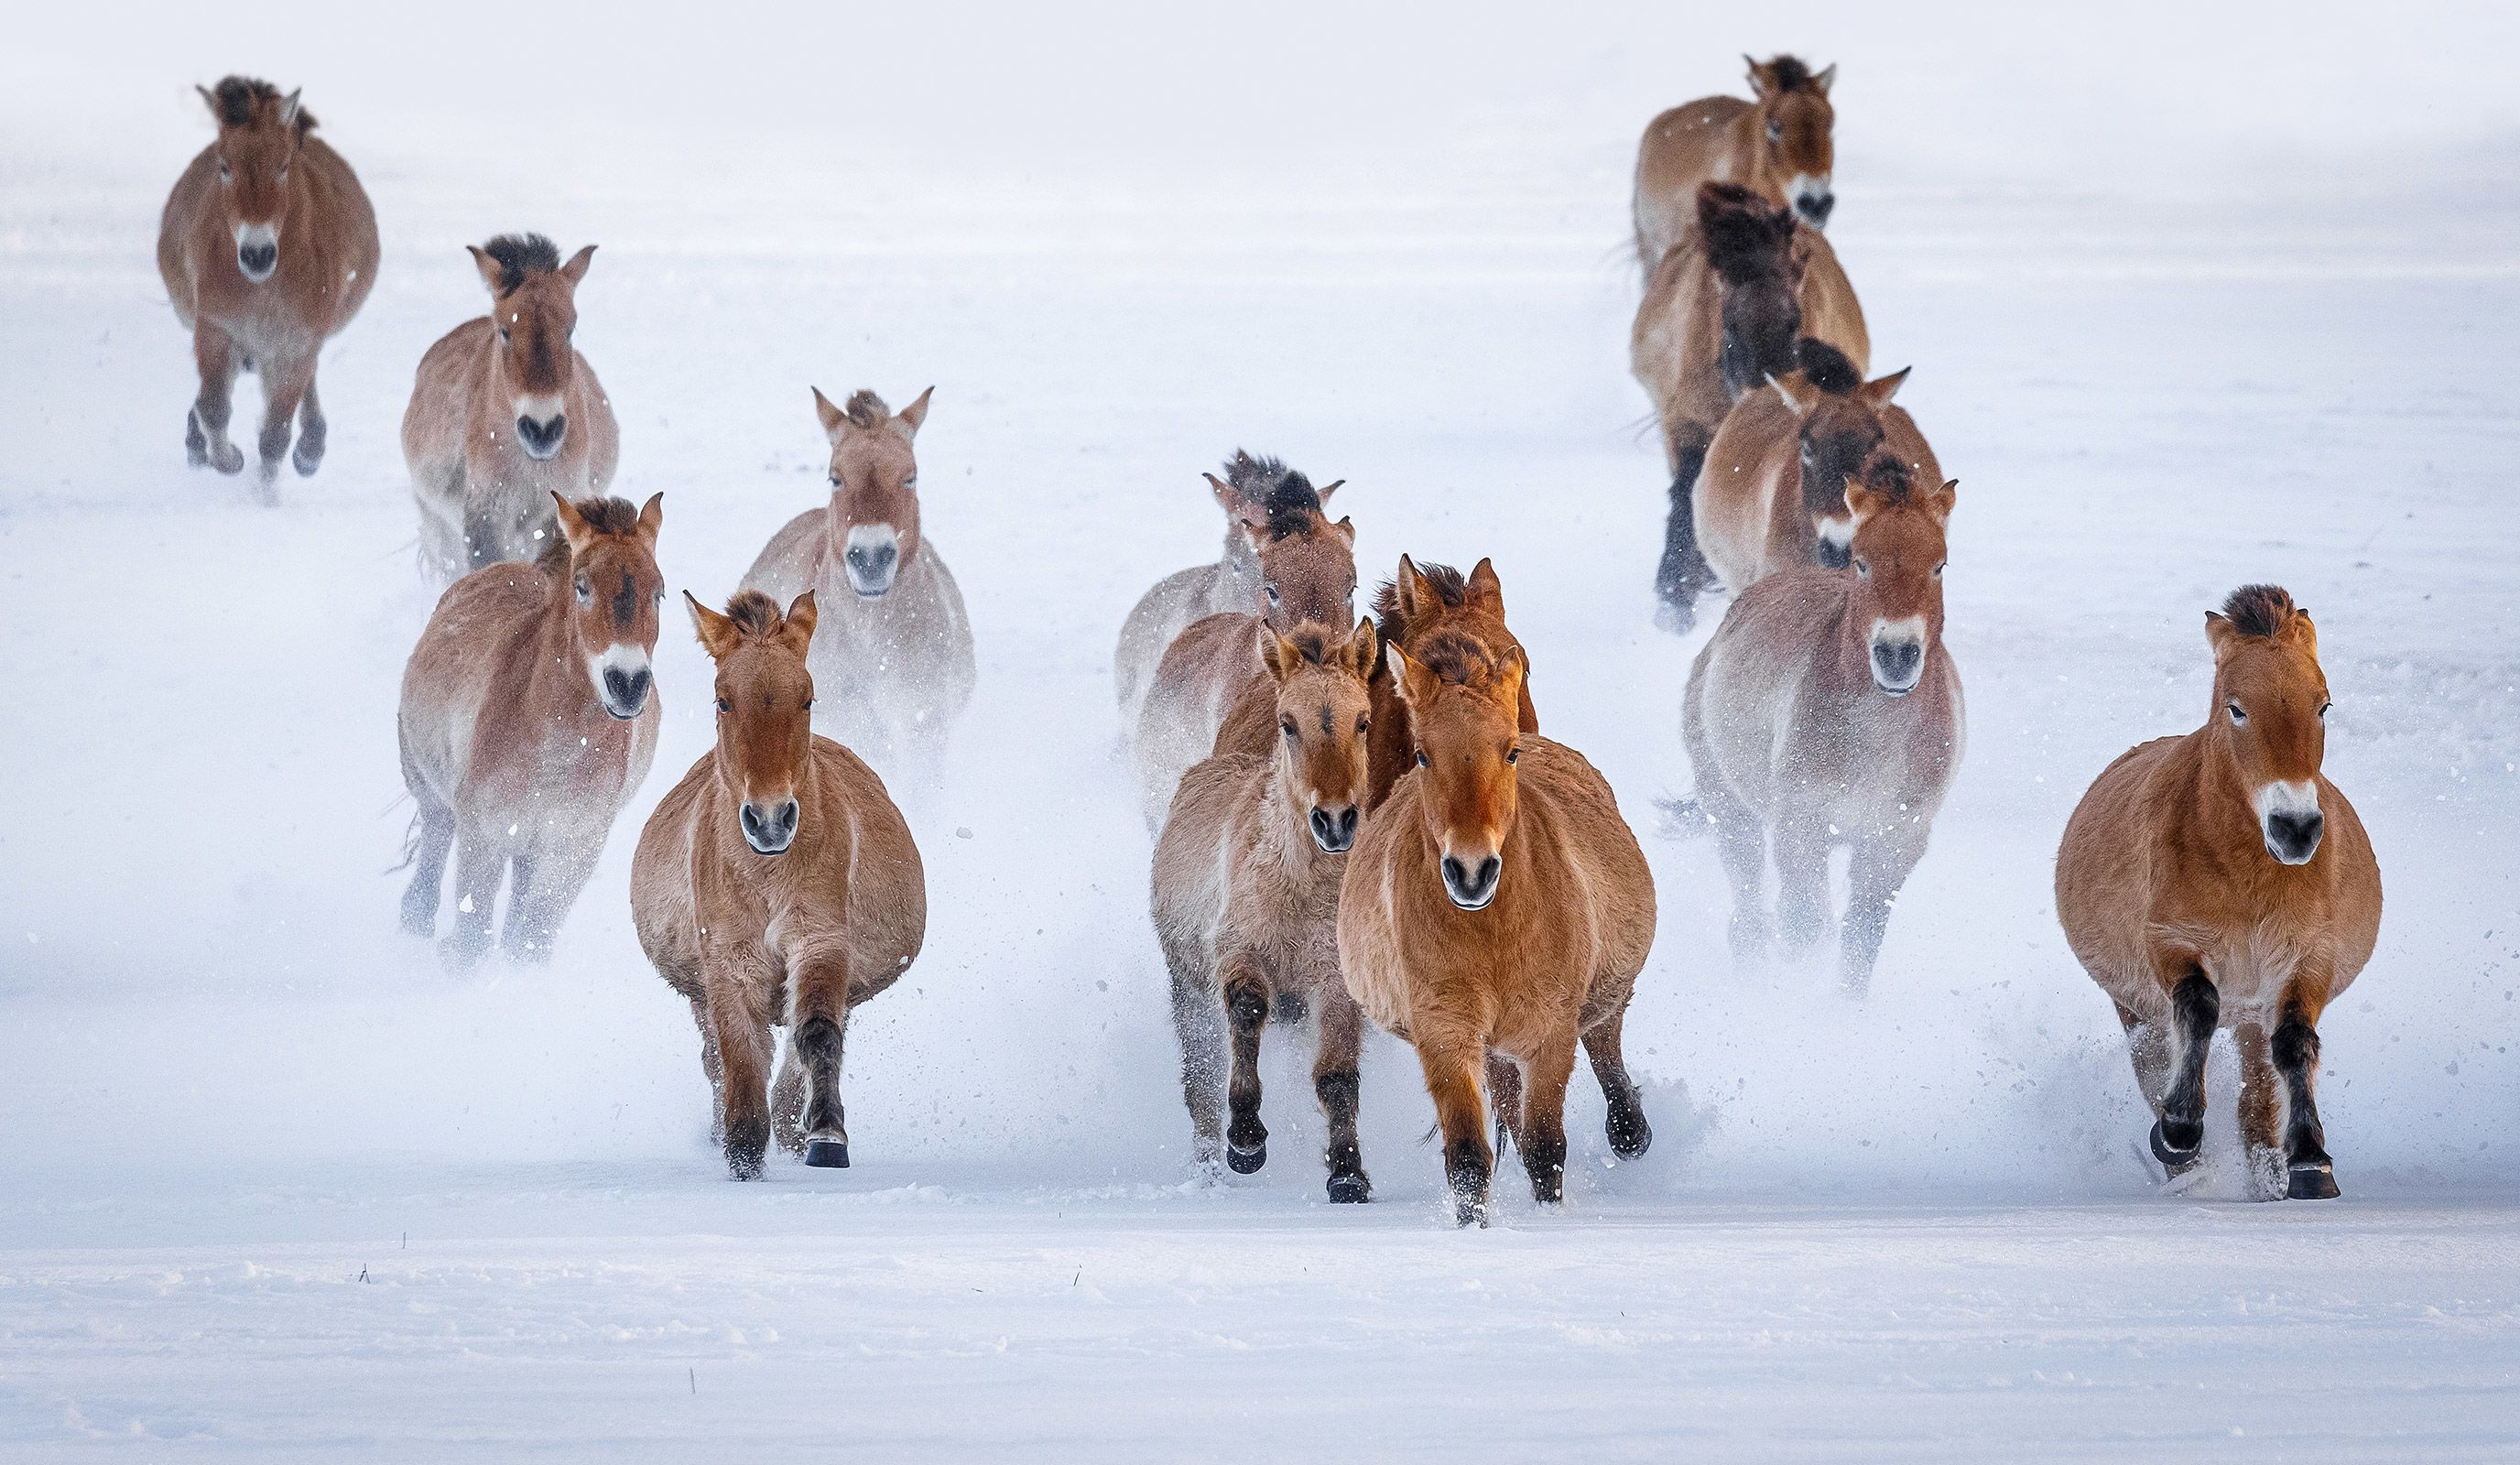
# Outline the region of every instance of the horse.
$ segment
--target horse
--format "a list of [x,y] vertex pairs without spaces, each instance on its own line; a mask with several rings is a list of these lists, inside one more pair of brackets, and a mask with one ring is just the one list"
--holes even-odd
[[[265,410],[258,440],[257,488],[265,504],[275,502],[278,467],[285,451],[299,476],[312,476],[324,457],[328,429],[315,385],[320,347],[348,325],[373,289],[381,255],[374,208],[350,165],[320,137],[297,90],[283,96],[268,82],[231,75],[211,89],[197,88],[217,122],[217,137],[180,174],[162,211],[157,261],[178,319],[193,333],[200,391],[187,416],[185,441],[189,464],[235,475],[245,466],[242,451],[228,438],[233,384],[240,372],[255,372],[264,385]],[[294,451],[290,453],[292,420],[298,427]]]
[[1734,891],[1730,939],[1737,963],[1754,967],[1768,953],[1772,935],[1761,898],[1768,846],[1774,843],[1779,917],[1788,952],[1799,953],[1818,940],[1830,917],[1829,856],[1834,845],[1851,847],[1850,899],[1840,929],[1842,982],[1853,997],[1867,992],[1894,902],[1919,861],[1964,747],[1964,703],[1959,675],[1942,642],[1946,523],[1957,498],[1956,482],[1922,490],[1903,466],[1879,455],[1845,492],[1854,520],[1849,569],[1793,566],[1743,589],[1692,664],[1685,695],[1682,732],[1697,780],[1697,802],[1712,824]]
[[1465,633],[1431,634],[1416,652],[1384,647],[1413,730],[1413,767],[1366,819],[1341,884],[1337,938],[1345,986],[1370,1018],[1415,1044],[1437,1114],[1455,1221],[1485,1224],[1494,1153],[1483,1131],[1482,1071],[1500,1056],[1513,1065],[1516,1091],[1497,1093],[1496,1115],[1523,1159],[1536,1201],[1554,1204],[1563,1196],[1565,1091],[1580,1041],[1609,1102],[1606,1130],[1614,1154],[1640,1156],[1652,1137],[1621,1046],[1625,1011],[1654,937],[1655,897],[1649,868],[1606,783],[1578,751],[1517,728],[1525,662],[1517,649],[1498,653]]
[[1694,540],[1691,490],[1714,433],[1736,400],[1765,381],[1798,369],[1798,339],[1806,333],[1837,346],[1862,373],[1869,356],[1861,308],[1822,235],[1796,225],[1790,210],[1771,206],[1739,185],[1715,183],[1698,189],[1696,225],[1661,259],[1632,328],[1632,374],[1653,401],[1672,476],[1665,549],[1656,577],[1666,628],[1687,630],[1694,598],[1709,576]]
[[1265,672],[1274,689],[1275,748],[1258,754],[1236,752],[1209,757],[1183,776],[1155,848],[1149,907],[1169,972],[1174,1024],[1181,1043],[1184,1095],[1193,1123],[1195,1164],[1211,1175],[1219,1157],[1237,1174],[1255,1174],[1267,1160],[1257,1058],[1263,1030],[1270,1018],[1299,1022],[1307,1007],[1318,1014],[1313,1088],[1328,1122],[1327,1195],[1334,1203],[1365,1203],[1372,1193],[1356,1135],[1363,1015],[1344,988],[1337,965],[1336,923],[1341,878],[1365,800],[1370,699],[1365,682],[1378,659],[1372,622],[1360,621],[1351,634],[1309,623],[1262,642]]
[[1812,229],[1824,229],[1833,210],[1833,109],[1829,96],[1835,65],[1815,72],[1795,57],[1780,54],[1764,64],[1743,56],[1754,94],[1752,102],[1725,96],[1706,97],[1663,111],[1648,124],[1640,145],[1631,204],[1639,261],[1648,275],[1686,230],[1689,196],[1701,183],[1739,183],[1775,206],[1790,206]]
[[1736,592],[1766,575],[1800,564],[1844,568],[1852,527],[1846,505],[1845,485],[1876,452],[1887,452],[1918,479],[1944,482],[1938,459],[1910,415],[1891,401],[1909,374],[1907,369],[1866,383],[1843,354],[1817,338],[1805,337],[1797,350],[1801,370],[1743,395],[1727,415],[1705,456],[1691,498],[1696,543],[1717,582]]
[[418,807],[412,854],[416,871],[402,902],[402,927],[418,937],[433,935],[449,846],[457,855],[457,919],[440,952],[452,967],[470,966],[489,946],[492,909],[504,874],[512,876],[503,948],[515,959],[546,959],[560,925],[591,874],[614,820],[644,780],[655,750],[660,715],[651,668],[663,587],[653,555],[662,514],[660,494],[636,511],[618,499],[554,500],[558,536],[534,565],[491,564],[445,589],[406,666],[397,717],[403,778]]
[[[642,831],[632,869],[631,910],[641,946],[667,985],[691,1003],[713,1098],[714,1126],[732,1179],[760,1178],[771,1137],[809,1166],[843,1169],[851,1163],[839,1082],[847,1012],[890,988],[921,953],[927,915],[923,865],[907,825],[875,771],[846,748],[810,731],[817,690],[808,656],[817,617],[815,591],[807,590],[786,611],[758,591],[739,591],[721,615],[685,594],[700,642],[715,663],[716,740],[658,805]],[[769,1085],[773,1024],[788,1033],[776,1087]]]
[[585,245],[563,264],[551,241],[537,234],[504,235],[469,251],[493,300],[492,312],[455,327],[424,354],[402,423],[402,444],[421,521],[423,565],[448,577],[497,561],[532,559],[549,541],[551,498],[601,496],[610,484],[619,459],[619,427],[596,373],[574,346],[575,291],[591,266],[595,245]]
[[2239,1122],[2251,1190],[2263,1198],[2330,1199],[2339,1194],[2314,1094],[2321,1047],[2317,1026],[2323,1009],[2351,986],[2375,950],[2382,906],[2381,876],[2370,841],[2353,806],[2321,770],[2329,699],[2312,620],[2280,587],[2257,584],[2236,590],[2205,623],[2213,663],[2212,701],[2203,727],[2144,743],[2117,758],[2090,786],[2067,823],[2055,866],[2056,911],[2075,956],[2116,1006],[2141,1092],[2155,1115],[2148,1146],[2173,1178],[2194,1166],[2202,1143],[2207,1051],[2217,1027],[2231,1028],[2241,1063]]
[[[1226,462],[1224,483],[1208,479],[1214,499],[1228,520],[1222,551],[1216,562],[1189,567],[1167,575],[1141,597],[1125,621],[1113,655],[1114,677],[1123,736],[1133,733],[1161,654],[1181,631],[1202,616],[1230,611],[1265,609],[1257,555],[1238,522],[1246,510],[1264,510],[1267,489],[1287,473],[1277,459],[1257,459],[1239,449]],[[1317,491],[1325,505],[1338,483]]]
[[929,786],[940,777],[947,739],[975,691],[976,664],[971,629],[959,587],[935,543],[922,531],[915,442],[933,395],[931,386],[895,415],[873,390],[858,390],[842,408],[814,388],[815,410],[831,447],[829,500],[791,519],[771,538],[742,579],[742,586],[787,601],[810,588],[832,612],[818,621],[809,655],[817,684],[829,694],[817,703],[816,726],[897,781]]
[[[1260,671],[1265,633],[1282,633],[1305,622],[1345,626],[1351,618],[1356,584],[1352,520],[1328,521],[1323,500],[1303,473],[1289,469],[1270,485],[1262,503],[1245,508],[1238,523],[1259,561],[1260,604],[1252,610],[1211,613],[1184,629],[1164,651],[1141,712],[1134,746],[1143,812],[1150,833],[1157,832],[1183,775],[1213,750],[1218,730],[1237,693]],[[1227,488],[1210,476],[1211,488],[1221,493]]]

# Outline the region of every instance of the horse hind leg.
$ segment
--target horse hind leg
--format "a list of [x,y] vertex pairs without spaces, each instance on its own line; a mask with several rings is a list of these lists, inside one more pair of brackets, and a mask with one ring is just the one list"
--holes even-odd
[[1485,1064],[1493,1121],[1494,1146],[1500,1162],[1509,1143],[1519,1152],[1525,1139],[1524,1124],[1523,1072],[1520,1064],[1508,1055],[1491,1050]]
[[2284,1145],[2287,1175],[2286,1196],[2291,1199],[2335,1199],[2341,1194],[2333,1176],[2332,1160],[2324,1148],[2323,1127],[2315,1103],[2315,1081],[2321,1051],[2313,1011],[2296,996],[2286,1002],[2271,1045],[2271,1055],[2285,1087]]
[[1772,942],[1771,928],[1763,903],[1768,842],[1762,819],[1724,787],[1708,763],[1698,760],[1699,803],[1716,832],[1718,852],[1732,886],[1733,900],[1728,934],[1736,968],[1754,969],[1766,963]]
[[2263,1023],[2254,1018],[2234,1026],[2233,1042],[2240,1060],[2241,1076],[2238,1115],[2251,1194],[2264,1199],[2280,1198],[2286,1190],[2286,1171],[2279,1080],[2271,1058],[2269,1036]]
[[413,875],[401,902],[401,927],[407,933],[425,938],[434,936],[438,909],[441,902],[445,864],[454,839],[455,828],[453,813],[425,792],[416,795],[420,805],[412,837]]
[[1713,583],[1714,575],[1699,547],[1694,520],[1694,487],[1712,438],[1705,430],[1692,424],[1672,432],[1669,448],[1673,466],[1665,543],[1656,575],[1656,591],[1663,603],[1657,614],[1657,623],[1665,630],[1683,634],[1694,626],[1694,601]]
[[1371,1197],[1371,1183],[1362,1163],[1357,1132],[1360,1087],[1359,1063],[1363,1023],[1362,1009],[1342,992],[1330,992],[1322,997],[1314,1078],[1316,1092],[1328,1125],[1326,1154],[1328,1198],[1334,1204],[1366,1203]]
[[1624,1006],[1582,1035],[1586,1054],[1603,1093],[1607,1109],[1604,1131],[1614,1155],[1625,1161],[1642,1157],[1651,1145],[1652,1132],[1642,1105],[1641,1094],[1624,1062],[1623,1034],[1625,1011]]
[[1247,1175],[1257,1173],[1266,1163],[1267,1129],[1260,1116],[1262,1089],[1258,1067],[1260,1041],[1272,1006],[1269,984],[1254,962],[1239,957],[1231,959],[1222,970],[1223,996],[1231,1043],[1231,1066],[1227,1091],[1229,1115],[1225,1155],[1227,1166],[1238,1174]]

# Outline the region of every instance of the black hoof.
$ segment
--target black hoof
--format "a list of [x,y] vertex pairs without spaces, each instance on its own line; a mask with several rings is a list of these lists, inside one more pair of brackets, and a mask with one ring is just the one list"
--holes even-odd
[[2338,1198],[2341,1193],[2328,1165],[2293,1167],[2288,1171],[2287,1198],[2298,1200],[2326,1200]]
[[1686,635],[1694,629],[1695,619],[1692,595],[1688,603],[1667,599],[1658,606],[1654,617],[1656,626],[1663,631],[1677,635]]
[[1624,1160],[1633,1160],[1646,1153],[1652,1141],[1652,1131],[1641,1109],[1622,1112],[1614,1110],[1605,1122],[1605,1133],[1615,1156]]
[[1328,1201],[1335,1204],[1363,1204],[1370,1200],[1372,1187],[1363,1174],[1331,1175],[1327,1181]]
[[803,1149],[803,1162],[809,1167],[843,1169],[850,1167],[849,1151],[846,1140],[808,1139]]
[[321,440],[311,440],[301,435],[292,453],[292,466],[300,477],[310,477],[318,470],[324,456],[324,446]]
[[2169,1122],[2157,1119],[2149,1134],[2150,1149],[2155,1158],[2175,1175],[2196,1163],[2202,1136],[2202,1124],[2197,1122],[2184,1122],[2174,1126]]
[[241,472],[245,466],[245,457],[241,449],[230,443],[219,445],[219,449],[210,456],[211,465],[220,474],[233,475]]
[[1466,1228],[1474,1225],[1483,1228],[1489,1224],[1488,1206],[1484,1197],[1468,1195],[1456,1192],[1453,1197],[1454,1218],[1458,1227]]
[[1226,1163],[1234,1173],[1246,1176],[1257,1173],[1264,1167],[1266,1160],[1265,1144],[1249,1148],[1245,1148],[1228,1143],[1225,1153]]

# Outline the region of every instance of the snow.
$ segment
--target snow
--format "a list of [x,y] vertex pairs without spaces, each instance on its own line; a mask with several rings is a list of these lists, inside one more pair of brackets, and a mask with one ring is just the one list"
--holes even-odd
[[[2520,879],[2508,851],[2520,821],[2520,522],[2507,510],[2520,288],[2509,12],[2449,5],[2402,17],[2134,8],[2061,25],[1821,7],[1788,27],[1579,8],[1537,34],[1513,12],[1290,12],[1249,28],[1146,11],[740,18],[698,32],[663,9],[585,29],[529,7],[496,37],[455,15],[368,37],[280,4],[247,48],[208,17],[40,16],[0,71],[0,1457],[689,1458],[759,1448],[1090,1457],[1499,1452],[1808,1460],[2119,1459],[2167,1445],[2278,1460],[2499,1459],[2520,1451]],[[1641,831],[1688,780],[1676,719],[1690,640],[1650,626],[1663,485],[1626,365],[1625,173],[1643,119],[1783,44],[1840,63],[1839,246],[1908,404],[1961,485],[1949,581],[1951,643],[1969,688],[1970,754],[1861,1007],[1816,971],[1732,972],[1712,848],[1649,835],[1663,923],[1628,1030],[1657,1146],[1613,1167],[1589,1078],[1572,1090],[1569,1204],[1541,1215],[1507,1177],[1494,1230],[1450,1229],[1413,1056],[1384,1037],[1367,1048],[1362,1138],[1378,1204],[1326,1206],[1298,1043],[1270,1040],[1271,1167],[1210,1189],[1185,1183],[1188,1143],[1107,654],[1136,594],[1216,544],[1202,471],[1239,443],[1349,482],[1362,568],[1496,555],[1546,728],[1602,767]],[[401,662],[428,608],[394,427],[421,349],[479,304],[462,244],[520,226],[599,244],[577,337],[622,414],[624,495],[665,492],[668,583],[721,601],[770,531],[820,494],[824,452],[805,387],[938,393],[922,441],[923,516],[970,601],[982,678],[940,791],[910,810],[931,878],[929,948],[899,988],[855,1015],[844,1081],[856,1169],[722,1180],[688,1014],[640,957],[625,915],[635,822],[708,742],[704,656],[677,630],[658,648],[664,744],[550,965],[450,977],[393,927],[405,820],[390,728]],[[2206,711],[2202,610],[2246,579],[2283,582],[2316,613],[2335,700],[2328,768],[2370,825],[2390,891],[2379,955],[2322,1026],[2337,1204],[2238,1204],[2228,1053],[2213,1064],[2207,1172],[2179,1196],[2153,1185],[2117,1026],[2054,930],[2048,868],[2067,810],[2109,757]],[[377,200],[386,250],[374,298],[323,361],[332,454],[270,511],[180,456],[191,366],[150,256],[163,188],[206,133],[189,84],[248,64],[305,94]],[[494,91],[493,57],[565,53],[548,90]]]

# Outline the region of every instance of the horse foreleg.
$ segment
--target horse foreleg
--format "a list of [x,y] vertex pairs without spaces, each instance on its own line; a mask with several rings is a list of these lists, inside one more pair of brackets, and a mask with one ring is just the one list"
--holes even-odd
[[2233,1027],[2233,1043],[2240,1060],[2241,1074],[2238,1115],[2250,1190],[2261,1199],[2274,1199],[2284,1195],[2286,1167],[2283,1146],[2279,1080],[2272,1062],[2268,1035],[2263,1023],[2254,1018]]
[[455,826],[452,813],[426,791],[416,795],[420,805],[412,854],[414,873],[402,900],[401,922],[404,932],[427,938],[434,933],[437,910],[441,900],[445,863],[454,839]]
[[1328,1127],[1326,1153],[1328,1196],[1332,1203],[1363,1203],[1371,1198],[1371,1185],[1362,1162],[1357,1131],[1360,1086],[1359,1064],[1363,1022],[1361,1007],[1333,983],[1320,999],[1317,1054],[1314,1069],[1314,1087]]
[[1664,603],[1656,618],[1663,629],[1684,633],[1694,625],[1694,600],[1715,579],[1699,546],[1694,518],[1694,489],[1712,435],[1701,425],[1691,422],[1672,428],[1667,437],[1667,455],[1672,467],[1665,544],[1657,569],[1656,590]]
[[1866,996],[1896,900],[1926,850],[1922,827],[1889,837],[1858,840],[1850,866],[1850,898],[1841,934],[1841,979],[1850,996]]
[[1487,1054],[1486,1068],[1495,1150],[1501,1164],[1508,1140],[1520,1151],[1524,1138],[1523,1072],[1519,1064],[1509,1056],[1492,1050]]
[[712,1144],[723,1144],[725,1136],[725,1101],[723,1067],[716,1030],[704,1000],[695,997],[691,1001],[692,1013],[701,1041],[700,1062],[711,1092],[712,1115],[709,1133]]
[[1624,1005],[1583,1034],[1584,1047],[1608,1107],[1604,1130],[1614,1154],[1622,1159],[1634,1159],[1647,1152],[1653,1134],[1642,1106],[1641,1095],[1624,1062],[1623,1038],[1625,1011]]
[[1737,967],[1748,969],[1764,964],[1770,949],[1770,927],[1764,908],[1764,884],[1768,845],[1763,821],[1725,786],[1710,766],[1702,762],[1697,765],[1700,807],[1715,827],[1719,855],[1732,886],[1733,906],[1729,928],[1730,945]]
[[803,1158],[810,1167],[846,1168],[850,1164],[844,1111],[839,1086],[851,972],[845,951],[827,949],[813,954],[798,965],[791,984],[790,1040],[793,1051],[804,1067]]
[[2305,994],[2298,979],[2285,1000],[2271,1046],[2272,1062],[2284,1081],[2286,1112],[2284,1141],[2287,1176],[2286,1196],[2292,1199],[2335,1199],[2339,1194],[2315,1100],[2315,1087],[2321,1046],[2315,1025],[2319,1010]]
[[1170,971],[1173,1018],[1180,1046],[1184,1099],[1193,1124],[1193,1165],[1211,1175],[1221,1158],[1223,1122],[1224,1031],[1215,986],[1192,954],[1165,942],[1165,954]]
[[196,318],[194,346],[200,385],[196,401],[188,416],[186,439],[189,463],[194,466],[211,466],[224,474],[238,473],[244,466],[244,455],[229,439],[233,383],[241,365],[234,342],[223,329],[204,318]]
[[456,842],[456,908],[452,927],[440,944],[441,957],[451,969],[470,968],[491,945],[492,911],[507,860],[494,841],[468,830],[460,832]]
[[1228,1088],[1229,1118],[1225,1155],[1228,1166],[1238,1174],[1254,1174],[1265,1165],[1267,1130],[1260,1117],[1262,1090],[1258,1068],[1261,1036],[1268,1019],[1271,999],[1270,983],[1258,963],[1246,955],[1235,954],[1221,963],[1222,994],[1231,1039],[1231,1067]]
[[1778,926],[1787,954],[1796,958],[1806,954],[1818,940],[1831,913],[1828,881],[1828,834],[1825,820],[1808,811],[1785,810],[1775,822],[1772,838],[1778,878]]
[[503,929],[502,948],[510,957],[517,960],[549,961],[560,926],[593,873],[593,862],[576,854],[563,852],[517,856],[508,916]]
[[324,456],[328,435],[328,423],[321,409],[316,388],[313,369],[310,362],[306,387],[299,407],[297,440],[292,455],[292,465],[301,477],[310,476],[316,471]]
[[259,432],[257,480],[266,498],[272,495],[283,458],[288,454],[297,412],[313,380],[316,355],[311,348],[298,356],[265,360],[258,366],[264,386],[265,410]]
[[755,1180],[762,1176],[770,1134],[767,1099],[769,1034],[767,1022],[739,990],[744,979],[725,970],[711,970],[704,978],[709,1022],[715,1037],[720,1067],[724,1121],[723,1149],[731,1179]]
[[1551,1034],[1524,1064],[1524,1132],[1516,1137],[1536,1202],[1550,1205],[1560,1202],[1568,1148],[1563,1120],[1566,1091],[1574,1066],[1578,1038],[1571,1021],[1562,1032]]
[[1446,1177],[1458,1225],[1487,1224],[1489,1184],[1495,1159],[1484,1132],[1486,1115],[1479,1081],[1486,1043],[1480,1035],[1427,1022],[1424,1014],[1413,1019],[1418,1055],[1443,1138]]
[[2170,990],[2170,1077],[2150,1141],[2155,1156],[2175,1176],[2195,1164],[2202,1139],[2205,1105],[2205,1069],[2212,1037],[2219,1021],[2219,990],[2192,959]]

